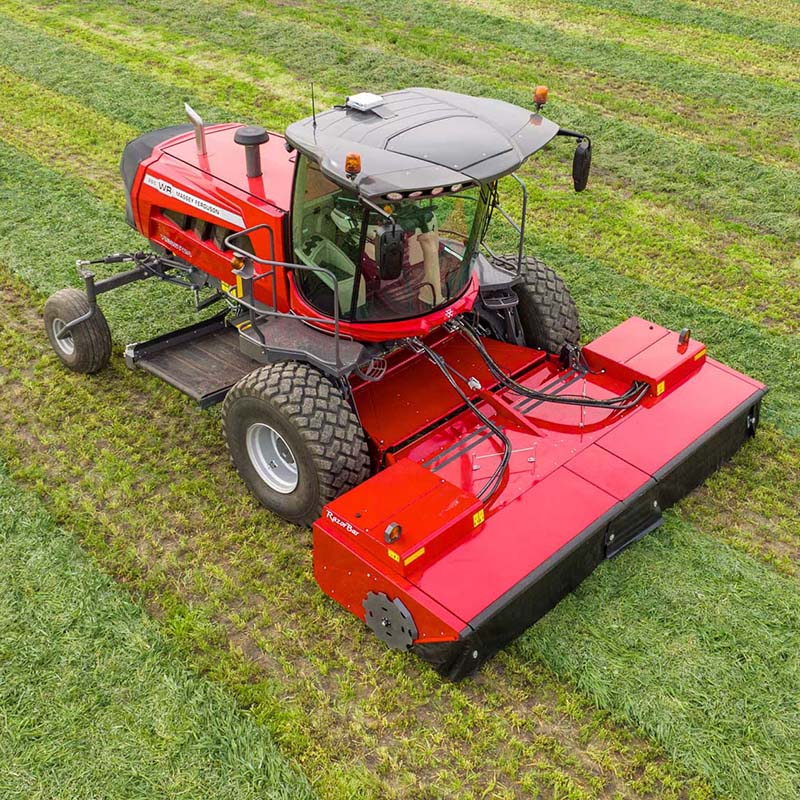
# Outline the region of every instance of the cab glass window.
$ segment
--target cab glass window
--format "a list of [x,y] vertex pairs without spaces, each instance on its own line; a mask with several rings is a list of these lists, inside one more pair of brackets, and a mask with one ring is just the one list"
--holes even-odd
[[[408,198],[392,203],[380,203],[390,220],[361,202],[354,191],[341,187],[324,176],[315,162],[300,155],[293,213],[293,243],[295,260],[302,265],[325,268],[321,271],[298,270],[295,274],[298,285],[306,300],[326,316],[334,316],[334,292],[338,290],[339,317],[356,321],[384,321],[420,316],[447,305],[458,297],[468,284],[477,217],[482,207],[477,189],[455,195],[443,195],[419,199]],[[382,277],[375,259],[375,243],[380,229],[388,223],[402,231],[403,255],[401,273],[388,279]]]

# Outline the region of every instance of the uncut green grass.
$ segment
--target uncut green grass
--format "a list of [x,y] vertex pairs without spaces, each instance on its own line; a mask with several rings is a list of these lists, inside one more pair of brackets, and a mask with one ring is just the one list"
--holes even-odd
[[265,730],[244,715],[223,691],[188,671],[152,621],[96,568],[69,535],[58,529],[36,498],[14,485],[0,463],[0,772],[0,797],[33,800],[51,798],[125,800],[161,798],[298,800],[316,797],[306,779],[284,759]]
[[[756,280],[766,280],[775,300],[764,313],[785,327],[783,332],[767,331],[750,312],[737,313],[735,281],[708,289],[700,302],[674,290],[676,281],[648,281],[646,260],[638,273],[596,243],[576,241],[565,228],[540,226],[528,244],[566,276],[578,299],[588,338],[635,311],[671,326],[687,318],[717,356],[773,386],[764,411],[770,431],[736,461],[736,472],[714,476],[712,490],[691,506],[691,522],[672,514],[661,534],[627,555],[603,567],[579,592],[500,660],[515,667],[542,659],[618,715],[643,727],[680,760],[735,797],[791,797],[797,795],[797,718],[790,699],[797,696],[796,670],[770,654],[796,651],[796,585],[702,534],[724,526],[723,504],[746,511],[749,503],[797,528],[797,489],[784,476],[797,474],[798,417],[795,337],[791,325],[792,302],[780,299],[798,251],[781,243],[797,239],[796,183],[790,169],[766,168],[745,158],[662,133],[654,116],[632,123],[618,115],[599,114],[568,98],[552,103],[551,117],[592,131],[597,148],[596,215],[607,218],[615,207],[609,190],[631,193],[676,214],[679,224],[693,213],[708,214],[708,230],[739,245],[753,237],[742,263],[752,265],[760,241],[785,271],[760,266]],[[88,58],[77,35],[71,48],[22,26],[6,25],[2,64],[108,118],[137,129],[173,122],[182,98],[199,98],[206,116],[222,118],[233,111],[275,124],[304,112],[303,77],[315,76],[328,96],[382,83],[388,69],[398,83],[429,83],[498,94],[524,103],[528,97],[507,79],[498,82],[501,55],[491,54],[482,67],[457,55],[471,39],[491,38],[498,22],[489,15],[468,14],[420,3],[399,4],[397,13],[375,16],[365,4],[321,4],[298,9],[251,3],[198,4],[196,16],[179,13],[178,3],[140,4],[108,15],[106,3],[60,6],[85,17],[119,20],[125,17],[156,31],[168,25],[212,50],[225,47],[233,60],[261,52],[297,77],[281,83],[281,105],[262,103],[247,76],[188,89],[202,72],[199,59],[171,86],[168,78],[176,60],[151,60],[147,70],[136,66],[133,46],[125,67],[114,66],[111,54]],[[118,250],[132,236],[121,223],[104,176],[88,184],[112,205],[83,198],[82,173],[50,150],[59,172],[46,171],[14,150],[4,149],[3,173],[20,176],[1,198],[10,222],[2,231],[1,257],[45,293],[73,275],[68,265],[92,242],[100,250]],[[589,59],[598,70],[613,67],[620,82],[631,81],[641,64],[655,87],[687,77],[688,96],[701,97],[721,77],[720,111],[733,101],[739,83],[716,70],[640,56],[630,48],[615,62],[615,50],[601,43],[590,48]],[[761,40],[787,49],[797,46],[792,27],[681,3],[645,4],[605,3],[598,5]],[[123,341],[173,319],[168,296],[151,303],[145,291],[108,304],[111,318]],[[581,61],[583,41],[564,35],[553,38],[551,63]],[[768,90],[765,119],[773,119],[776,107],[794,119],[794,89],[778,86]],[[536,199],[546,204],[551,215],[576,214],[594,195],[548,201],[543,191]],[[623,255],[649,252],[665,244],[646,229]],[[626,231],[633,206],[625,200],[615,227],[606,226],[598,240]],[[502,26],[503,50],[525,52],[528,41],[517,42],[510,27]],[[691,251],[703,245],[687,240],[676,277],[692,272]],[[439,24],[455,34],[441,47],[429,21],[433,9]],[[49,200],[33,211],[21,199],[26,187]],[[775,482],[782,497],[762,497],[758,480]],[[556,162],[549,170],[544,188],[552,190],[557,168],[566,177],[568,165]],[[748,114],[759,115],[757,95],[748,88],[744,99]],[[94,164],[111,165],[113,148],[99,146]],[[81,138],[65,130],[55,131],[61,141],[79,150]],[[36,257],[41,248],[66,256],[57,264]],[[670,591],[652,591],[662,575],[669,576]],[[548,34],[540,25],[524,29],[530,37]],[[787,467],[760,472],[759,461]],[[73,173],[78,181],[61,181],[60,172]],[[752,652],[751,660],[741,664],[741,652]],[[214,20],[224,12],[225,29]]]
[[699,534],[698,530],[671,512],[662,530],[604,567],[522,638],[515,651],[523,658],[541,658],[561,674],[569,674],[600,706],[613,708],[638,722],[672,752],[702,774],[715,774],[715,787],[734,798],[797,798],[800,794],[800,599],[795,583]]

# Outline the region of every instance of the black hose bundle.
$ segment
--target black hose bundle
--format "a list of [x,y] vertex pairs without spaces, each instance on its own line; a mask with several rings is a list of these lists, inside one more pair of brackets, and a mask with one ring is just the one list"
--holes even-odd
[[624,411],[634,407],[647,395],[649,388],[647,383],[634,381],[629,389],[621,395],[604,399],[589,398],[577,395],[551,394],[532,389],[517,382],[504,373],[488,352],[476,331],[468,323],[463,322],[460,327],[462,332],[476,348],[493,376],[504,386],[517,394],[544,402],[610,409],[616,411]]

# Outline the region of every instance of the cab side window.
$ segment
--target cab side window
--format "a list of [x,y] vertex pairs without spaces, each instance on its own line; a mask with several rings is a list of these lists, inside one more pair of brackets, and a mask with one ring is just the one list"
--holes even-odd
[[[352,305],[363,215],[363,209],[355,194],[340,187],[324,176],[316,163],[302,154],[298,164],[298,175],[295,188],[293,215],[293,242],[295,261],[309,267],[322,267],[321,271],[297,270],[296,275],[298,283],[307,301],[329,317],[334,313],[334,291],[338,289],[339,316],[347,317]],[[362,282],[358,290],[357,308],[365,302],[365,289]]]

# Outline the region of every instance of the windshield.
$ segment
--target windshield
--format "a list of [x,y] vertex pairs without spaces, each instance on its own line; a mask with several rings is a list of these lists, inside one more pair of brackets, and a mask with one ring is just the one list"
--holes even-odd
[[436,197],[408,199],[382,204],[384,212],[391,215],[402,231],[402,267],[398,277],[387,280],[381,278],[375,258],[375,241],[378,230],[388,221],[384,216],[360,202],[355,192],[344,189],[326,178],[315,163],[303,156],[299,165],[293,219],[293,244],[297,261],[305,265],[323,267],[335,276],[336,282],[326,273],[299,270],[295,273],[299,288],[308,302],[327,316],[333,316],[334,285],[338,285],[340,318],[355,321],[384,321],[419,316],[445,306],[459,296],[469,282],[471,262],[486,208],[485,195],[477,187],[457,194],[441,194]]

